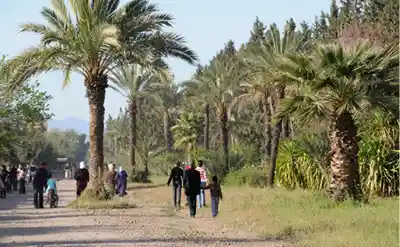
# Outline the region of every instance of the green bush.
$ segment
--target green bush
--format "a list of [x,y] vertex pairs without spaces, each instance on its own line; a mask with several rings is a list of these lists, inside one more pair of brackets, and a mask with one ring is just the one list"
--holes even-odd
[[268,170],[262,167],[247,167],[233,172],[231,172],[226,176],[224,180],[224,184],[228,185],[237,186],[248,186],[258,188],[263,188],[267,186],[268,178]]
[[184,157],[183,153],[179,152],[165,152],[153,158],[149,161],[149,169],[153,175],[165,176],[168,175],[171,169],[176,163],[178,161],[184,161]]

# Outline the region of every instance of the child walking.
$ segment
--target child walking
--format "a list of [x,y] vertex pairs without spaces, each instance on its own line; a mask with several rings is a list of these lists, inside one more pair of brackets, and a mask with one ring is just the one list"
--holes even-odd
[[218,215],[219,205],[219,200],[223,198],[222,196],[222,192],[217,176],[213,176],[212,179],[212,183],[204,187],[204,189],[208,189],[210,190],[211,200],[211,206],[212,216],[215,217]]

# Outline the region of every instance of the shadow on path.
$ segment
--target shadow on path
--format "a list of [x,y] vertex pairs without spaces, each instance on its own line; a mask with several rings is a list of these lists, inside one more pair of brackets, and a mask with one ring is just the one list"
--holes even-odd
[[153,185],[139,185],[129,186],[127,190],[128,191],[132,191],[142,189],[150,189],[162,187],[168,186],[165,184],[155,184]]
[[0,215],[0,222],[11,221],[23,221],[27,220],[28,221],[33,220],[52,219],[58,219],[69,218],[80,217],[84,215],[78,214],[64,215],[60,216],[60,214],[48,215],[48,211],[46,214],[38,214],[34,213],[26,214],[19,214],[21,213],[10,215],[11,214],[5,215]]
[[[183,238],[180,237],[176,238],[144,238],[132,240],[116,240],[112,239],[106,240],[85,241],[87,240],[76,241],[72,240],[68,241],[31,241],[28,243],[18,243],[18,246],[43,246],[41,247],[50,246],[58,246],[62,245],[71,246],[88,246],[88,244],[111,244],[115,245],[120,244],[150,244],[155,242],[162,243],[172,244],[185,243],[192,243],[200,244],[208,244],[239,243],[248,243],[251,247],[251,243],[260,242],[260,240],[255,240],[239,238],[217,238],[201,237],[197,237]],[[12,243],[4,243],[6,244],[1,246],[15,246],[15,243],[12,245]],[[270,241],[269,239],[264,241]]]
[[33,208],[33,191],[31,187],[31,185],[28,185],[26,189],[26,193],[25,195],[21,195],[17,192],[19,191],[14,191],[13,194],[7,194],[7,195],[6,199],[1,199],[0,202],[0,211],[11,210],[15,209],[20,206],[22,205],[26,205],[31,204]]

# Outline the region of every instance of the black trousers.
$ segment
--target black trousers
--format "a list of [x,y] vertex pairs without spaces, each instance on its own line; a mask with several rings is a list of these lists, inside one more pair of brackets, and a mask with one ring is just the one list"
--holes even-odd
[[1,191],[0,189],[0,198],[5,199],[6,197],[6,189],[2,189]]
[[35,208],[44,208],[44,204],[43,199],[44,201],[43,194],[43,188],[37,189],[38,188],[34,188],[34,195],[33,193],[34,200],[34,204]]
[[6,188],[6,192],[8,193],[12,193],[12,182],[8,180],[7,180],[5,184]]
[[189,213],[191,217],[195,217],[196,213],[196,203],[197,195],[195,194],[193,195],[187,195],[187,200],[189,209]]
[[16,179],[12,181],[12,186],[14,191],[17,191],[18,189],[18,180]]
[[177,206],[179,206],[180,208],[181,204],[181,192],[182,188],[180,184],[173,184],[172,190],[173,194],[173,200],[175,208]]
[[26,193],[26,189],[25,185],[26,183],[25,179],[21,179],[17,182],[19,182],[19,194],[24,194]]

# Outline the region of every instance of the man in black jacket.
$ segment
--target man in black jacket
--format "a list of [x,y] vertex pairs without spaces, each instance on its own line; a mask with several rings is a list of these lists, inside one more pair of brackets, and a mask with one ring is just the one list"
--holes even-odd
[[190,212],[190,217],[195,217],[196,213],[196,199],[198,194],[199,196],[200,192],[200,173],[195,169],[195,165],[194,161],[192,161],[190,169],[186,170],[184,174],[184,182],[185,194],[187,197],[188,204]]
[[13,165],[10,170],[9,176],[12,190],[15,191],[17,191],[18,189],[17,185],[18,187],[17,173],[18,173],[17,169],[15,165]]
[[169,186],[172,180],[173,183],[173,195],[174,207],[181,207],[181,193],[183,177],[183,171],[181,167],[181,162],[178,161],[173,169],[171,169],[170,175],[167,184]]
[[47,184],[47,181],[49,177],[49,174],[47,169],[47,165],[46,163],[42,163],[39,168],[36,172],[32,183],[34,192],[33,197],[34,195],[34,204],[35,208],[44,208],[43,201],[43,193],[44,189]]

